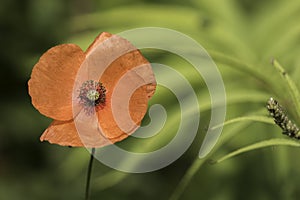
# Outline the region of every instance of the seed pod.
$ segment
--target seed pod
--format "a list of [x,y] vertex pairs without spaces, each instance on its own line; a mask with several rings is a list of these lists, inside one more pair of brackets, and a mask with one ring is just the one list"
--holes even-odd
[[282,133],[292,138],[300,139],[300,136],[299,129],[296,124],[293,123],[288,117],[282,107],[276,100],[271,97],[267,103],[267,106],[266,106],[270,114],[273,118],[275,123],[281,128],[283,132]]

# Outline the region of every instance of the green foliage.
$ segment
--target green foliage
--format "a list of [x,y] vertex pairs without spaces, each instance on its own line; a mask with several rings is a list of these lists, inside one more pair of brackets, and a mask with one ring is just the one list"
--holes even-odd
[[[156,26],[174,29],[190,36],[206,49],[217,65],[223,77],[227,96],[227,119],[220,139],[209,156],[201,160],[197,157],[210,117],[210,97],[203,79],[199,76],[193,76],[193,70],[187,62],[167,52],[144,50],[144,54],[151,62],[162,63],[179,70],[190,83],[196,92],[200,106],[201,118],[198,134],[192,145],[183,156],[167,168],[154,172],[143,174],[128,174],[111,169],[100,163],[95,162],[92,180],[92,199],[247,199],[296,199],[300,194],[298,187],[299,179],[299,149],[287,146],[299,147],[299,142],[282,135],[280,129],[273,123],[265,108],[266,102],[271,96],[277,99],[296,123],[300,121],[299,88],[298,76],[300,72],[299,65],[300,4],[299,0],[283,1],[216,0],[208,1],[201,0],[179,1],[142,1],[132,0],[126,3],[120,0],[111,2],[77,0],[73,2],[69,1],[13,1],[3,0],[0,10],[2,48],[0,60],[3,70],[1,74],[2,92],[0,139],[0,199],[83,199],[84,193],[85,177],[89,155],[84,149],[66,148],[39,142],[38,138],[50,121],[41,116],[31,105],[26,89],[31,70],[38,57],[47,49],[59,43],[70,42],[75,43],[85,49],[99,33],[104,31],[116,33],[132,28]],[[131,138],[118,144],[123,148],[137,152],[146,152],[155,150],[165,145],[173,138],[180,120],[180,109],[175,97],[165,88],[159,87],[150,104],[162,104],[166,109],[168,118],[164,127],[157,136],[144,140]],[[132,166],[138,163],[130,162]],[[193,115],[193,108],[189,112]],[[146,117],[144,123],[150,119]],[[271,63],[273,57],[276,61]]]

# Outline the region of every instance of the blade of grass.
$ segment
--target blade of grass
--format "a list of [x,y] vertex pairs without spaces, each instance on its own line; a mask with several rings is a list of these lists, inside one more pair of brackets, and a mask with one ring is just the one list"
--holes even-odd
[[[245,91],[244,89],[237,89],[233,91],[227,91],[226,103],[228,107],[228,105],[232,105],[244,103],[265,103],[269,96],[267,93],[255,90],[249,90]],[[205,100],[207,101],[201,101],[200,108],[201,111],[205,111],[210,109],[211,105],[209,100]]]
[[298,120],[300,120],[300,94],[298,89],[296,85],[285,70],[281,65],[276,59],[273,59],[272,62],[272,64],[281,75],[283,79],[284,80],[290,94],[292,98],[293,104],[295,105],[295,109],[297,114]]
[[228,159],[243,153],[254,150],[271,146],[276,146],[280,145],[287,146],[300,147],[300,143],[297,141],[289,139],[276,138],[274,139],[266,140],[252,144],[248,146],[241,148],[226,155],[214,161],[213,163],[220,163]]
[[220,127],[228,125],[233,123],[245,121],[253,121],[265,123],[274,124],[274,123],[273,119],[265,116],[246,116],[244,117],[239,117],[231,119],[226,121],[222,124],[217,125],[211,128],[211,129],[215,129]]
[[[185,190],[188,185],[192,180],[193,178],[203,165],[209,158],[209,156],[207,156],[202,159],[199,159],[199,157],[196,157],[192,164],[188,169],[179,183],[172,194],[170,198],[170,200],[178,200]],[[211,155],[215,152],[234,135],[242,130],[248,126],[251,122],[249,121],[243,121],[245,122],[239,124],[232,128],[230,132],[227,132],[225,135],[224,132],[219,140],[219,141],[213,149],[211,153],[209,154]]]
[[[245,63],[235,58],[233,58],[220,52],[216,51],[209,50],[208,52],[214,61],[222,63],[228,66],[246,73],[255,77],[259,80],[264,83],[268,83],[269,84],[273,82],[273,81],[267,74],[269,73],[266,73],[258,68]],[[265,67],[264,70],[267,70]]]

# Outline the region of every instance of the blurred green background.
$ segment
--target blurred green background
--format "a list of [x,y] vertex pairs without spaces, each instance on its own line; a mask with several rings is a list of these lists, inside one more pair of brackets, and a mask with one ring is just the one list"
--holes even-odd
[[[33,66],[45,51],[55,45],[68,42],[76,43],[85,49],[99,33],[104,31],[115,33],[133,28],[152,26],[156,26],[174,29],[192,37],[207,49],[216,63],[223,77],[227,95],[227,119],[252,114],[266,116],[265,102],[272,96],[277,98],[295,120],[299,119],[285,85],[280,76],[270,63],[270,58],[274,57],[280,61],[295,82],[299,87],[300,59],[300,2],[296,0],[287,1],[273,0],[223,0],[154,1],[146,0],[113,1],[55,0],[1,0],[0,13],[0,39],[2,46],[0,50],[1,75],[0,166],[0,199],[83,199],[87,166],[89,155],[85,149],[62,147],[39,142],[39,136],[51,121],[37,112],[31,104],[27,91],[27,83]],[[299,148],[276,146],[250,152],[215,165],[206,162],[195,174],[179,199],[231,199],[299,199],[300,167]],[[98,162],[94,163],[91,199],[166,199],[170,198],[188,169],[196,158],[210,118],[209,108],[201,111],[201,121],[197,137],[186,153],[171,165],[158,171],[144,174],[130,174],[119,172],[109,168]],[[244,121],[224,127],[223,136],[229,135],[226,140],[221,138],[217,151],[208,156],[213,160],[240,147],[269,138],[285,138],[278,127],[257,122]],[[181,70],[186,79],[190,81],[198,95],[200,106],[210,102],[206,87],[200,76],[198,81],[190,76],[190,66],[180,58],[165,52],[143,50],[145,56],[152,62],[162,63]],[[176,111],[170,118],[178,121],[179,111],[177,102],[168,90],[160,87],[150,104],[159,103]],[[176,132],[172,125],[151,140],[150,149],[154,149],[168,142]],[[127,148],[135,149],[139,141],[128,139],[119,144]],[[137,150],[149,150],[138,147]],[[146,116],[145,123],[150,119]]]

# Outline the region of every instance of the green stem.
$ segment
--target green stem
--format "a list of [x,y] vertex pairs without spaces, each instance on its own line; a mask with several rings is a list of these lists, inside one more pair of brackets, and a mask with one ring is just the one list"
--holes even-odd
[[88,200],[89,198],[89,197],[90,191],[89,193],[90,187],[90,183],[92,168],[94,157],[95,152],[95,148],[92,148],[91,153],[89,164],[87,174],[86,187],[85,196],[85,200]]
[[289,91],[292,98],[292,100],[296,108],[295,111],[296,109],[298,120],[300,120],[300,93],[295,83],[290,77],[285,70],[281,65],[276,59],[273,59],[272,62],[272,64],[277,70],[281,75],[283,79],[284,79],[287,86],[289,90],[287,91]]

